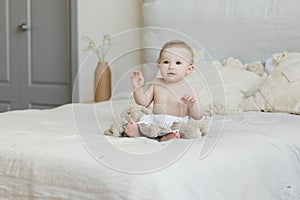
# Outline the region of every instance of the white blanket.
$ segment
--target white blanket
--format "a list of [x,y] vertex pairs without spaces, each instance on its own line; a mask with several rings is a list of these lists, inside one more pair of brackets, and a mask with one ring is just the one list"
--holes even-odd
[[[207,136],[197,140],[173,140],[161,143],[147,138],[119,138],[102,135],[102,131],[108,127],[120,109],[126,105],[128,101],[115,101],[95,104],[75,105],[67,105],[54,109],[41,111],[37,110],[15,111],[0,114],[0,199],[138,199],[226,199],[230,200],[251,199],[300,199],[300,117],[295,115],[274,113],[249,112],[225,116],[214,116]],[[217,124],[222,124],[220,135],[215,129]]]

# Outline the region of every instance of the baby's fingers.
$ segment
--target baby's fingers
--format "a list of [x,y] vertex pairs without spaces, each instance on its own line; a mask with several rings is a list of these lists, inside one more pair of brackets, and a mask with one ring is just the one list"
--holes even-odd
[[196,100],[193,96],[189,95],[184,95],[182,98],[183,101],[194,103]]
[[133,76],[141,77],[142,75],[142,73],[140,71],[136,70],[133,72]]

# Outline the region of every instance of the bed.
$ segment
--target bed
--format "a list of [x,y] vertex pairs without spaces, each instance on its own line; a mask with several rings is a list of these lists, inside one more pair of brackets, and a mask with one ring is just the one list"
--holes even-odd
[[[295,10],[299,2],[294,1],[293,7],[287,7],[286,1],[267,2],[255,1],[250,5],[241,2],[229,1],[221,3],[214,1],[144,0],[143,5],[143,25],[150,28],[143,29],[144,61],[149,64],[142,69],[150,80],[157,74],[151,65],[155,62],[155,57],[158,49],[164,41],[174,38],[187,40],[195,49],[199,49],[197,76],[190,77],[191,84],[195,85],[205,108],[205,116],[202,120],[209,126],[208,133],[199,139],[183,139],[161,142],[143,137],[137,138],[115,137],[102,134],[120,114],[123,108],[134,103],[131,95],[114,95],[111,100],[94,104],[86,104],[74,103],[47,110],[26,110],[12,111],[0,114],[0,199],[7,199],[166,199],[226,199],[231,200],[250,199],[278,199],[291,200],[300,199],[300,140],[299,55],[299,40],[300,28],[296,20],[300,13]],[[269,58],[276,65],[273,72],[266,72],[266,62]],[[286,84],[281,95],[266,93],[279,87],[282,83]],[[183,13],[187,18],[175,17],[179,8],[184,8]],[[244,34],[261,26],[260,33]],[[276,26],[282,20],[288,20],[286,24],[281,22],[279,27],[289,29],[284,32]],[[167,14],[161,14],[167,7],[171,11]],[[226,38],[220,38],[221,29]],[[272,32],[271,37],[267,38],[268,32]],[[280,79],[279,85],[274,84]],[[292,36],[295,40],[289,41]]]
[[[0,159],[1,166],[0,193],[2,199],[299,199],[300,195],[299,187],[300,165],[300,142],[299,137],[300,121],[299,116],[284,113],[246,112],[225,116],[215,116],[213,124],[223,123],[221,135],[209,133],[205,138],[194,140],[177,140],[160,143],[146,138],[119,138],[101,135],[97,121],[101,121],[101,126],[106,127],[113,119],[111,103],[106,102],[95,105],[88,104],[68,105],[49,110],[38,110],[14,111],[1,114],[0,119],[0,144],[1,148]],[[114,103],[114,109],[121,108],[129,102],[125,100],[119,100]],[[106,115],[95,115],[95,113],[106,113]]]

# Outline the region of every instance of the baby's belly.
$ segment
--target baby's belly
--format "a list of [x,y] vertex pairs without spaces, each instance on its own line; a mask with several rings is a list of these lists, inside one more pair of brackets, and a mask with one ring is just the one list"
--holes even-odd
[[181,105],[177,103],[178,104],[172,104],[168,103],[170,104],[154,104],[153,107],[153,114],[174,115],[172,116],[182,117],[187,116],[187,109],[186,105]]

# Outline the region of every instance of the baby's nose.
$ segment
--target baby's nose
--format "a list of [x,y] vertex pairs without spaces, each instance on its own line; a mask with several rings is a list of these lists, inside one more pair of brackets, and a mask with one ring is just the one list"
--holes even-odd
[[170,63],[169,62],[168,69],[173,69],[174,68],[172,63]]

